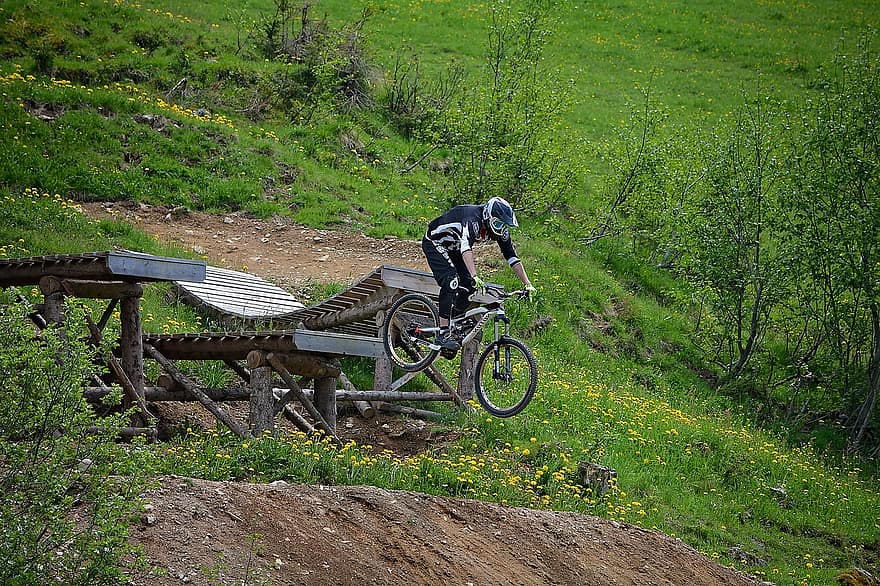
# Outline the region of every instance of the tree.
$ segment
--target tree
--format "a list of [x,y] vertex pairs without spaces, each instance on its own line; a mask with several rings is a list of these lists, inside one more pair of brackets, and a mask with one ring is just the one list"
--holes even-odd
[[129,549],[127,544],[128,518],[139,505],[138,492],[142,485],[136,476],[116,477],[112,474],[118,453],[113,442],[123,420],[119,417],[98,421],[82,394],[83,379],[95,369],[92,352],[82,341],[87,336],[83,320],[69,320],[63,336],[53,325],[39,333],[29,324],[27,307],[12,301],[9,292],[0,292],[0,472],[0,583],[16,585],[53,583],[77,585],[124,583],[119,563]]
[[794,188],[788,201],[790,237],[796,245],[800,269],[817,293],[806,300],[820,318],[820,334],[828,341],[822,350],[836,362],[836,371],[826,374],[826,378],[836,378],[849,397],[848,422],[853,448],[861,448],[874,415],[880,389],[880,60],[872,45],[875,33],[871,31],[863,35],[854,54],[839,52],[821,95],[810,107],[804,117],[806,140],[797,157],[792,160]]
[[712,356],[724,367],[726,381],[732,381],[741,376],[749,362],[760,350],[775,308],[786,295],[787,284],[778,229],[780,211],[776,188],[781,166],[776,152],[780,145],[783,127],[777,109],[768,98],[759,95],[740,109],[730,135],[717,136],[703,189],[696,191],[696,199],[691,205],[681,225],[681,263],[685,273],[706,295],[718,327],[711,345]]
[[454,162],[451,175],[455,191],[453,204],[482,201],[494,196],[505,197],[515,208],[536,213],[546,212],[559,203],[574,177],[573,165],[560,138],[561,109],[565,102],[551,73],[542,68],[542,54],[550,32],[547,24],[554,0],[522,0],[517,2],[499,2],[492,5],[486,60],[486,77],[474,84],[473,89],[464,95],[458,107],[448,109],[443,139],[453,154]]

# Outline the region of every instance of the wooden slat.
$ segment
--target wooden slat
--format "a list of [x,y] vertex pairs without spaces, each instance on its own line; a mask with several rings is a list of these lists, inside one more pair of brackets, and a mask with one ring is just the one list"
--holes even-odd
[[206,272],[206,262],[178,258],[160,257],[128,251],[123,252],[115,251],[108,253],[107,263],[109,271],[115,275],[154,280],[180,280],[199,281],[204,280]]
[[293,331],[267,332],[244,332],[235,334],[217,333],[157,335],[153,334],[144,336],[144,342],[153,346],[166,357],[172,360],[245,360],[250,351],[255,350],[286,352],[296,352]]
[[349,334],[339,334],[327,332],[318,332],[302,330],[296,330],[296,346],[298,350],[304,351],[317,352],[325,354],[345,356],[358,356],[375,358],[384,354],[384,346],[380,339],[373,337],[356,336]]
[[419,292],[434,295],[439,294],[439,288],[431,274],[424,272],[383,265],[381,268],[381,277],[386,286],[412,292]]

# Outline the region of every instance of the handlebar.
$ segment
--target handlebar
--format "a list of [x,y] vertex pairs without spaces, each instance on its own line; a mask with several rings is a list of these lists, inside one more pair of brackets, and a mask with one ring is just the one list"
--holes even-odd
[[490,285],[485,289],[485,293],[494,297],[500,300],[504,300],[515,297],[519,300],[527,300],[531,297],[529,291],[523,289],[506,292],[502,287],[494,287]]

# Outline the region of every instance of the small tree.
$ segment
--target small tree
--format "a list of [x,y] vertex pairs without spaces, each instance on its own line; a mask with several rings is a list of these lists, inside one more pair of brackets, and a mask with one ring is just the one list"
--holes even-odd
[[264,57],[287,63],[288,71],[273,78],[273,97],[293,118],[308,122],[318,110],[337,108],[347,113],[359,108],[367,108],[373,106],[372,83],[373,68],[369,62],[364,44],[364,27],[372,14],[371,9],[365,8],[357,22],[343,29],[333,30],[325,18],[315,20],[310,13],[313,2],[306,0],[299,2],[292,0],[274,0],[275,13],[264,18],[256,42]]
[[541,56],[549,34],[547,23],[554,0],[523,0],[493,4],[486,56],[486,78],[465,95],[459,107],[449,109],[442,138],[453,153],[454,161],[451,175],[455,192],[453,203],[470,203],[498,195],[509,200],[514,207],[534,213],[546,212],[559,203],[574,177],[573,166],[560,138],[561,109],[565,102],[552,74],[542,69]]
[[818,294],[802,299],[820,319],[820,328],[814,335],[825,339],[821,355],[830,357],[837,368],[832,372],[824,372],[826,378],[839,384],[849,398],[848,420],[853,447],[860,448],[871,425],[880,391],[880,58],[872,44],[876,33],[871,31],[863,35],[854,54],[839,52],[822,94],[809,108],[805,117],[807,140],[792,163],[794,188],[788,201],[790,237],[797,247],[798,268]]
[[778,228],[780,213],[776,182],[780,175],[780,161],[776,156],[783,128],[775,107],[766,97],[758,96],[741,110],[729,135],[716,137],[714,160],[710,161],[704,189],[697,191],[696,199],[682,225],[682,265],[689,278],[707,294],[709,311],[713,314],[718,327],[711,345],[712,356],[724,369],[727,382],[737,379],[750,361],[759,351],[776,307],[786,295],[787,283]]

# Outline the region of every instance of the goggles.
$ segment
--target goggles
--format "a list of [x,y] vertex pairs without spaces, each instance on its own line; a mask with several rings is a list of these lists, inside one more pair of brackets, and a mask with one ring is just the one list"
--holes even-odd
[[494,233],[499,234],[506,228],[507,224],[501,220],[493,217],[490,221],[491,221],[491,226]]

